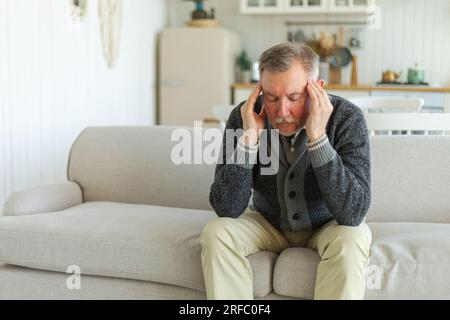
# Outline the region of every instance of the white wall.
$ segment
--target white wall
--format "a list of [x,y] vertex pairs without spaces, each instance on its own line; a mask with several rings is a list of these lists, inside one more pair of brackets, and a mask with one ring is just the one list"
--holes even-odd
[[[363,36],[365,48],[353,51],[359,58],[359,83],[370,84],[380,80],[382,71],[390,68],[399,71],[403,70],[403,81],[406,80],[407,69],[417,61],[425,67],[427,79],[431,83],[435,82],[445,85],[450,85],[450,61],[448,57],[450,53],[450,0],[377,0],[382,12],[382,29],[377,31],[369,31],[364,29]],[[340,19],[344,20],[355,19],[348,16],[324,16],[316,15],[312,17],[305,15],[239,15],[239,0],[208,0],[207,8],[215,7],[219,19],[224,27],[231,29],[241,35],[244,48],[248,51],[252,59],[256,59],[263,50],[277,43],[286,41],[287,29],[284,21],[303,21],[318,20],[323,21]],[[181,25],[190,18],[190,13],[193,9],[193,4],[180,1],[174,4],[175,17],[171,25]],[[350,83],[350,66],[343,73],[343,83]],[[306,28],[306,31],[320,30],[316,28]],[[329,31],[334,31],[335,27],[328,27]],[[320,29],[326,30],[327,26]]]
[[81,130],[87,126],[108,125],[150,125],[155,123],[156,36],[158,32],[166,23],[166,4],[164,0],[125,0],[119,58],[114,69],[108,70],[102,56],[96,0],[89,0],[88,18],[76,29],[69,23],[68,0],[0,0],[0,207],[12,190],[39,184],[65,180],[67,157],[71,144]]

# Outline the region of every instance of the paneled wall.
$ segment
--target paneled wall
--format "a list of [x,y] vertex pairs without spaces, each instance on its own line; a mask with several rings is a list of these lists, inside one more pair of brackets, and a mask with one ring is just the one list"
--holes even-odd
[[[390,69],[403,72],[402,80],[406,81],[407,69],[417,62],[425,67],[428,82],[450,86],[450,0],[376,0],[381,9],[382,26],[380,30],[367,30],[364,26],[361,35],[363,49],[352,50],[359,58],[359,82],[365,84],[371,84],[381,80],[381,74],[383,70]],[[362,19],[354,16],[325,15],[239,15],[239,0],[210,0],[206,2],[208,8],[214,7],[223,27],[231,29],[241,35],[243,47],[248,50],[252,59],[256,59],[263,50],[277,43],[286,41],[288,29],[285,25],[285,21],[309,21],[318,20],[322,22],[337,20],[353,21]],[[193,4],[188,2],[174,1],[172,11],[172,26],[181,26],[190,18],[190,13],[193,9]],[[337,31],[335,26],[303,27],[308,36],[314,32],[327,31]],[[350,83],[350,66],[344,70],[342,78],[344,83]],[[351,34],[351,27],[346,27],[347,41]]]
[[166,4],[164,0],[123,0],[123,24],[119,57],[115,69],[107,69],[102,55],[97,10],[97,1],[89,0],[88,17],[76,29],[69,19],[68,0],[0,0],[0,209],[4,200],[13,190],[38,184],[65,180],[67,159],[70,146],[81,130],[87,126],[110,125],[150,125],[155,123],[155,112],[156,42],[157,32],[166,25]]

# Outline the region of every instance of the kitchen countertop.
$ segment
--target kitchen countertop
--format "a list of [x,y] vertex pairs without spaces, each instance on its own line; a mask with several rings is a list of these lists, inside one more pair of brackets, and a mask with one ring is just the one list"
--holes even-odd
[[[373,85],[343,85],[331,84],[325,86],[325,89],[330,90],[356,91],[375,91],[373,90],[382,91],[400,91],[429,92],[446,93],[450,93],[450,87],[442,87],[410,86],[399,86],[379,85],[381,86]],[[255,87],[255,83],[234,83],[232,86],[233,89],[251,89]]]

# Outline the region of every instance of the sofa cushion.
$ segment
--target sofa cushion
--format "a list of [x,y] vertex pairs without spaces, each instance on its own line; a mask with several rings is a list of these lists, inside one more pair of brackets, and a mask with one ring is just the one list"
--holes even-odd
[[450,223],[450,198],[448,194],[450,187],[450,136],[438,136],[434,135],[426,136],[415,135],[417,136],[393,135],[395,136],[377,136],[371,137],[372,189],[372,201],[367,217],[367,222],[417,222]]
[[[210,209],[208,197],[210,187],[213,181],[215,164],[194,164],[193,153],[191,163],[176,164],[173,158],[173,154],[178,155],[180,143],[187,142],[189,137],[194,137],[194,128],[187,128],[164,126],[148,126],[144,127],[128,126],[114,127],[94,127],[86,128],[78,137],[72,146],[69,157],[68,170],[68,179],[78,183],[83,191],[83,201],[108,201],[208,210]],[[197,140],[193,139],[193,145],[197,145]]]
[[[373,237],[373,244],[371,252],[371,271],[367,279],[371,288],[366,289],[368,299],[394,299],[398,298],[411,299],[450,299],[450,224],[416,223],[369,223]],[[379,270],[380,285],[378,289],[373,279],[375,270]]]
[[[369,223],[373,238],[370,257],[371,259],[367,270],[366,285],[366,299],[450,299],[450,224],[414,223]],[[275,264],[274,277],[274,290],[277,294],[306,299],[313,299],[315,278],[319,257],[315,251],[305,248],[289,248],[281,253]]]
[[307,248],[299,247],[285,249],[279,256],[275,264],[273,285],[275,292],[278,292],[285,296],[296,297],[303,299],[313,299],[317,265],[319,264],[320,259],[316,251]]
[[[88,202],[62,211],[28,216],[0,217],[0,262],[50,271],[66,272],[68,266],[75,265],[79,266],[82,274],[107,276],[131,279],[144,280],[173,285],[204,291],[204,285],[200,258],[201,248],[198,237],[204,225],[216,215],[212,211],[104,202]],[[268,252],[262,252],[249,257],[253,269],[255,281],[254,291],[256,297],[265,297],[272,289],[272,273],[276,255]]]

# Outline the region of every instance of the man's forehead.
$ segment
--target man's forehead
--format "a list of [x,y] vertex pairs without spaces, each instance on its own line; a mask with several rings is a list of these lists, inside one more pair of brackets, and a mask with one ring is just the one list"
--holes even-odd
[[301,79],[296,79],[292,81],[286,80],[288,81],[276,81],[279,79],[262,79],[261,83],[262,87],[262,91],[266,94],[274,96],[279,96],[284,95],[289,96],[297,94],[301,94],[305,91],[306,85],[306,80],[304,81]]
[[[286,96],[300,95],[304,93],[305,88],[296,88],[296,89],[284,91],[283,89],[283,94],[288,95]],[[278,91],[266,90],[263,87],[262,90],[264,93],[265,94],[273,96],[277,96],[279,95]]]

